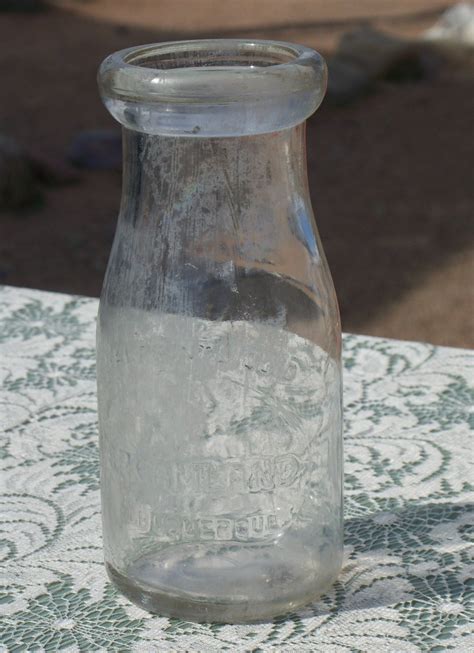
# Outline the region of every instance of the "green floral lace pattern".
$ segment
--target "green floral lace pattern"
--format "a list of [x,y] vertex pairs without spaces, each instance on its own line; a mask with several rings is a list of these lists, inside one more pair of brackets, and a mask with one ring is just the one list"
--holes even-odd
[[322,651],[326,653],[448,651],[463,653],[474,650],[473,561],[473,447],[471,437],[474,427],[473,352],[358,336],[345,336],[345,564],[339,580],[328,594],[302,611],[265,624],[242,626],[196,624],[148,615],[119,595],[107,581],[102,561],[97,442],[94,337],[97,300],[5,287],[0,288],[0,426],[3,435],[0,453],[2,488],[0,525],[2,568],[0,643],[5,651],[226,651]]

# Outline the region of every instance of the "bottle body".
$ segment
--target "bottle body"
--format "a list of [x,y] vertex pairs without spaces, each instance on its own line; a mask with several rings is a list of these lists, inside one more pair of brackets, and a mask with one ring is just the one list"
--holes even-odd
[[97,346],[102,505],[106,564],[110,577],[127,596],[149,610],[196,620],[237,622],[263,619],[292,610],[320,595],[338,575],[342,554],[342,441],[340,327],[333,286],[315,227],[307,188],[303,123],[277,132],[215,138],[159,135],[124,129],[124,188],[118,225],[100,303]]

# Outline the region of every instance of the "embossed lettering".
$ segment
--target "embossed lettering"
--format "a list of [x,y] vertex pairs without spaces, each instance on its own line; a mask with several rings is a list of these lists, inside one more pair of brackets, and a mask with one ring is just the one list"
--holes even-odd
[[273,459],[260,459],[253,462],[248,483],[249,489],[253,492],[258,492],[262,490],[270,490],[274,489],[274,478]]
[[277,518],[275,514],[263,514],[243,516],[234,519],[227,517],[210,516],[194,518],[168,513],[157,514],[153,513],[150,506],[143,504],[136,509],[133,515],[129,515],[129,522],[141,535],[150,535],[158,542],[165,542],[222,541],[249,541],[262,540],[273,537],[277,534],[279,527]]
[[281,486],[286,487],[291,485],[295,480],[298,474],[299,466],[298,458],[291,454],[277,457],[275,460],[275,468],[274,481],[276,486]]
[[249,493],[270,492],[279,488],[292,486],[300,477],[306,465],[295,454],[289,453],[277,456],[251,456],[243,460],[233,458],[223,461],[211,459],[174,463],[170,461],[162,461],[156,463],[149,459],[135,460],[131,453],[120,449],[114,458],[114,466],[120,473],[123,478],[129,479],[134,476],[139,478],[154,478],[159,492],[165,494],[196,495],[206,495],[223,496],[229,493]]
[[239,519],[235,524],[235,535],[236,539],[240,539],[247,540],[249,532],[248,534],[249,529],[248,524],[248,519]]
[[228,519],[217,519],[216,538],[219,540],[232,540],[232,520]]

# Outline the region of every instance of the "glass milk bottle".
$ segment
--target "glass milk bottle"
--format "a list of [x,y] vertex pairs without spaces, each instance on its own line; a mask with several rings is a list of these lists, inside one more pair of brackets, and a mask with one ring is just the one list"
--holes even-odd
[[275,41],[206,40],[157,44],[129,49],[107,57],[99,72],[100,92],[109,111],[123,126],[124,154],[123,192],[119,218],[100,303],[97,336],[98,383],[104,547],[108,575],[126,596],[149,611],[201,621],[238,622],[264,619],[290,611],[318,597],[337,578],[342,558],[342,446],[340,321],[333,284],[314,221],[308,189],[305,148],[305,121],[321,103],[326,88],[326,66],[318,53],[304,47]]

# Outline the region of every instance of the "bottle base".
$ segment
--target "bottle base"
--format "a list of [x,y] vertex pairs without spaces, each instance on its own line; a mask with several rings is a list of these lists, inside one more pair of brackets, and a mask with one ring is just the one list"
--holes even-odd
[[149,612],[199,622],[244,623],[266,620],[293,611],[318,598],[334,582],[339,570],[339,560],[322,560],[317,566],[301,560],[298,556],[291,558],[284,556],[276,562],[274,555],[270,557],[264,548],[244,550],[240,548],[233,557],[231,550],[224,556],[221,551],[207,551],[205,555],[196,555],[196,550],[189,547],[189,551],[172,549],[167,556],[150,555],[144,556],[129,566],[125,575],[106,562],[107,573],[112,582],[131,601]]

